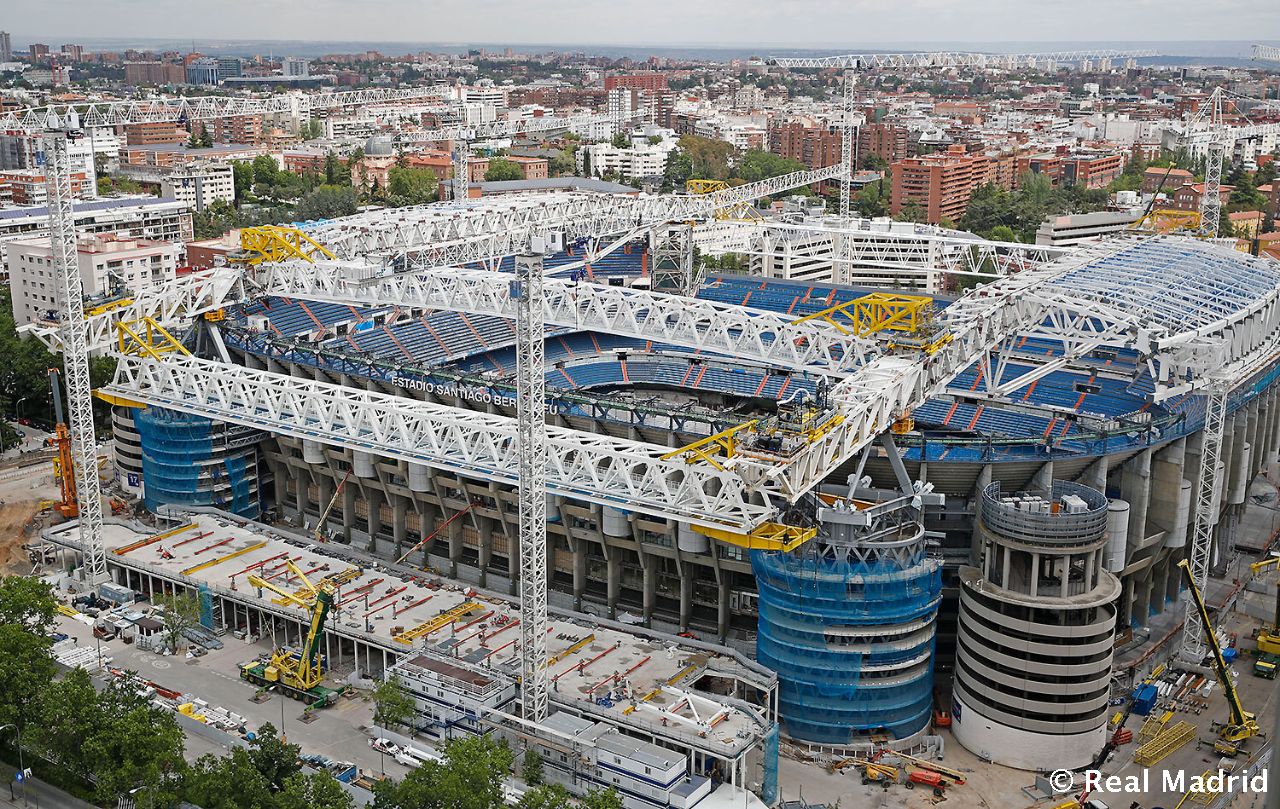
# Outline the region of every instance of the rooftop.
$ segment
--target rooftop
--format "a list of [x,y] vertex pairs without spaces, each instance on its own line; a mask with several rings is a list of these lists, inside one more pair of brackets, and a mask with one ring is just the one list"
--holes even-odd
[[[287,557],[315,583],[344,572],[350,576],[338,586],[328,629],[402,655],[427,650],[491,670],[505,678],[517,677],[521,668],[518,625],[519,608],[503,598],[425,573],[411,575],[367,559],[368,568],[349,563],[345,546],[327,546],[216,514],[192,514],[187,529],[141,546],[156,530],[111,519],[102,529],[109,561],[177,581],[206,586],[220,595],[295,619],[304,614],[302,608],[282,605],[272,593],[259,594],[248,581],[250,571],[287,590],[296,589],[283,560]],[[764,731],[763,722],[738,708],[688,694],[687,687],[710,668],[742,672],[743,665],[730,656],[695,648],[676,638],[620,628],[585,616],[568,616],[553,610],[548,622],[552,701],[617,724],[637,726],[646,732],[678,736],[687,743],[731,755]],[[74,521],[49,530],[45,535],[55,542],[78,546],[79,528]],[[468,605],[470,611],[450,621],[447,613]],[[624,692],[637,702],[637,709],[625,711],[631,700],[619,698]]]

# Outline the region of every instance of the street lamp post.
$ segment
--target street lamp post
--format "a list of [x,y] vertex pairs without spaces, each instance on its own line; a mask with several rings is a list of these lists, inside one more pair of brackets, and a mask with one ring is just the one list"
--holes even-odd
[[[0,732],[12,728],[15,730],[15,744],[18,752],[19,768],[18,773],[21,778],[23,799],[23,806],[28,805],[26,781],[26,769],[24,763],[20,735],[20,730],[14,722],[0,726]],[[12,798],[13,790],[11,781],[10,786]]]

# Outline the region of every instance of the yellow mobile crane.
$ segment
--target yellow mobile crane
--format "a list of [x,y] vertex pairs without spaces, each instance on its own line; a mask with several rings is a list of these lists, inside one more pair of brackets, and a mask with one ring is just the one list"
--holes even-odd
[[[1262,626],[1257,636],[1257,651],[1260,656],[1273,656],[1280,655],[1280,589],[1278,589],[1275,612],[1271,626]],[[1268,557],[1250,565],[1252,575],[1257,576],[1280,564],[1280,555]],[[1270,675],[1274,678],[1276,665],[1274,660],[1269,660],[1265,663],[1271,667]],[[1259,672],[1256,666],[1254,672]]]
[[324,675],[324,663],[319,654],[319,642],[328,613],[333,604],[332,586],[327,582],[316,585],[311,583],[300,569],[291,561],[285,561],[288,569],[302,586],[298,594],[283,589],[255,574],[249,574],[248,582],[259,588],[269,590],[292,604],[302,607],[310,612],[310,625],[300,651],[282,647],[274,651],[269,662],[258,660],[241,665],[241,678],[258,685],[275,686],[286,696],[321,707],[331,704],[336,700],[338,692],[321,685]]
[[1218,752],[1229,754],[1239,751],[1240,746],[1250,738],[1263,735],[1254,714],[1243,709],[1231,674],[1221,652],[1221,648],[1211,622],[1201,593],[1191,572],[1189,561],[1185,559],[1178,563],[1201,619],[1202,625],[1212,652],[1213,665],[1226,697],[1230,713],[1229,721],[1216,727],[1218,738],[1215,748]]

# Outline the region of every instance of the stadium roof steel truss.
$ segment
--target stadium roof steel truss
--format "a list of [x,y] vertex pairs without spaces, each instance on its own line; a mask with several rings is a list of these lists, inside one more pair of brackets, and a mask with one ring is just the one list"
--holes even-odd
[[[366,452],[513,485],[517,484],[517,419],[461,409],[171,353],[160,360],[119,354],[116,376],[106,393],[138,402]],[[547,425],[547,486],[551,493],[711,527],[755,527],[776,513],[764,490],[769,467],[743,459],[723,470],[663,457],[671,448]]]
[[156,98],[143,100],[109,100],[13,110],[0,115],[0,130],[24,130],[30,132],[43,132],[51,115],[63,121],[69,113],[75,112],[82,127],[127,125],[132,123],[207,120],[253,114],[287,113],[304,115],[313,110],[326,109],[427,98],[443,98],[449,93],[447,88],[419,87],[402,89],[369,89],[308,94],[299,92],[260,97],[239,97],[217,96]]
[[472,206],[421,206],[350,217],[310,230],[310,234],[342,260],[407,258],[418,269],[469,263],[526,252],[535,238],[559,233],[568,238],[640,231],[669,222],[701,219],[712,216],[715,211],[838,177],[843,167],[837,166],[792,173],[704,195],[661,196],[560,193],[498,201]]
[[1000,67],[1032,66],[1040,62],[1078,62],[1086,60],[1125,59],[1157,56],[1158,52],[1151,50],[1088,50],[1014,54],[996,54],[969,52],[927,52],[854,54],[820,57],[781,57],[768,59],[768,64],[787,68],[840,68],[856,70],[867,70],[881,68],[927,68]]
[[[796,323],[788,315],[705,300],[585,282],[577,283],[547,278],[543,285],[544,323],[603,332],[691,348],[781,368],[842,375],[850,373],[881,352],[874,342],[843,333],[821,322]],[[452,269],[360,279],[361,267],[293,262],[271,266],[265,290],[281,296],[372,306],[396,306],[486,314],[514,319],[516,306],[511,274]]]

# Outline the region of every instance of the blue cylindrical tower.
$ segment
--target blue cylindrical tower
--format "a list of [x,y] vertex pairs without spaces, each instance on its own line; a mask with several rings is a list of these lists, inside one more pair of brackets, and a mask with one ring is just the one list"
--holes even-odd
[[922,731],[929,723],[933,680],[932,657],[941,592],[941,562],[928,556],[920,513],[906,502],[877,516],[844,501],[835,501],[833,506],[818,510],[822,521],[817,538],[792,553],[754,551],[752,561],[759,592],[758,661],[779,673],[779,711],[787,734],[797,740],[837,746],[868,742],[870,734],[888,734],[900,740]]
[[133,410],[133,420],[141,443],[144,501],[146,508],[153,512],[163,505],[216,507],[245,517],[257,517],[260,509],[257,461],[257,443],[262,439],[259,431],[213,421],[203,417],[179,413],[161,408]]

